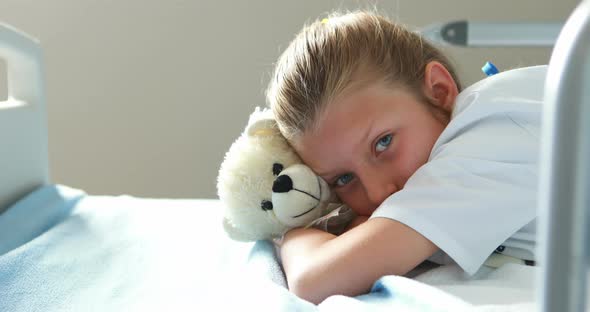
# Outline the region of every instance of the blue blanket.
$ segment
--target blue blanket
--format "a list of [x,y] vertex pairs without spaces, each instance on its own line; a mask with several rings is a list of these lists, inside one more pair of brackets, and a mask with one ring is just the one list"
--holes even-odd
[[81,311],[212,310],[313,311],[362,311],[398,308],[408,311],[455,311],[469,306],[464,302],[434,288],[403,277],[386,276],[376,282],[371,293],[357,297],[332,296],[318,306],[302,300],[290,293],[272,245],[268,242],[238,243],[227,238],[220,224],[222,208],[217,200],[185,200],[145,199],[126,196],[90,196],[81,191],[67,187],[51,185],[43,187],[33,192],[0,215],[0,311]]

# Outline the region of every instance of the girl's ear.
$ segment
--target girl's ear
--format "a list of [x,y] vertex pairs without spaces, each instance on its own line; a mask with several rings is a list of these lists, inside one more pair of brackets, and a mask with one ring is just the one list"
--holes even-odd
[[427,96],[431,103],[449,113],[451,113],[457,96],[459,92],[457,85],[451,74],[449,72],[444,65],[436,61],[432,61],[425,67],[424,84],[423,83],[424,94]]

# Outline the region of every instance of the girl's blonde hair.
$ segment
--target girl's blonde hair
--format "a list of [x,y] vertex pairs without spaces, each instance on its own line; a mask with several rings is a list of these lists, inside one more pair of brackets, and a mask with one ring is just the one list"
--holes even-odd
[[442,53],[418,34],[390,21],[384,17],[370,12],[359,11],[345,14],[334,13],[328,18],[316,21],[302,30],[283,53],[276,64],[274,75],[267,90],[267,100],[276,117],[280,130],[287,139],[293,140],[311,127],[315,127],[319,115],[330,101],[345,91],[362,87],[375,82],[384,82],[390,85],[406,88],[428,103],[422,89],[426,64],[432,61],[437,61],[444,65],[452,76],[460,90],[460,82],[452,65]]

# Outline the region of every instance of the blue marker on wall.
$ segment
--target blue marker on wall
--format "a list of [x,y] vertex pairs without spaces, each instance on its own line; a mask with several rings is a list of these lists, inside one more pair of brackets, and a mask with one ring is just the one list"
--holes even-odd
[[482,68],[482,70],[488,77],[496,74],[500,72],[499,71],[496,66],[492,63],[488,61],[485,64]]

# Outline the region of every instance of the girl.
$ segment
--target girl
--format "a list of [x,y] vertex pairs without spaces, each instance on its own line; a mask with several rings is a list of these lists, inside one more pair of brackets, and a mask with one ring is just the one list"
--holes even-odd
[[380,276],[392,274],[404,275],[425,260],[451,260],[473,275],[494,250],[525,260],[533,260],[536,203],[538,131],[545,67],[534,67],[506,72],[484,80],[462,92],[458,77],[446,57],[418,35],[373,13],[356,12],[343,15],[335,15],[304,28],[280,57],[267,92],[268,101],[281,130],[306,164],[329,183],[341,200],[358,214],[347,232],[338,236],[314,229],[294,229],[285,235],[280,251],[290,290],[305,299],[317,304],[332,294],[355,295],[365,293]]

